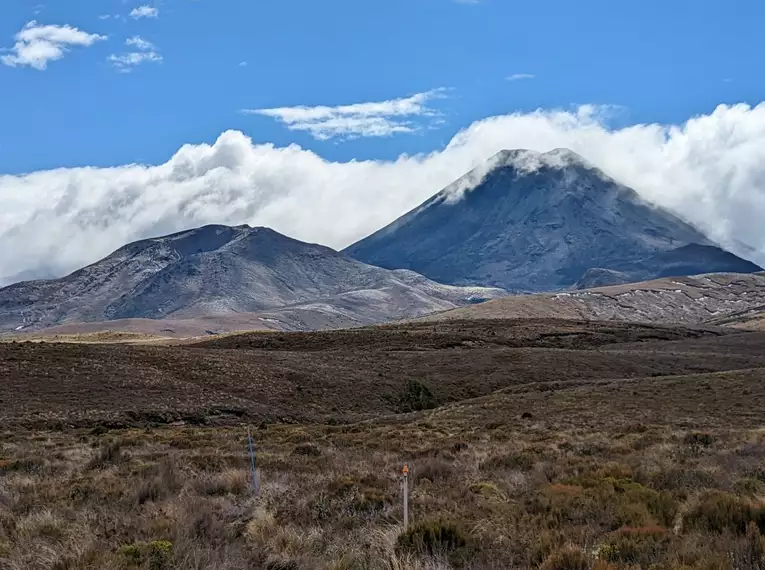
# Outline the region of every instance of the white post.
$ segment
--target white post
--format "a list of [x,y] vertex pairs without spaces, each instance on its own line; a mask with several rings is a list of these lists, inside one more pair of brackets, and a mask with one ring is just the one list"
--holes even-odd
[[250,426],[248,424],[247,432],[248,440],[248,444],[250,459],[250,467],[251,479],[254,492],[256,496],[260,496],[260,487],[257,475],[255,460],[255,455],[253,442],[251,434]]
[[408,494],[409,488],[408,479],[409,467],[405,464],[402,471],[403,475],[403,501],[404,523],[405,529],[408,528]]

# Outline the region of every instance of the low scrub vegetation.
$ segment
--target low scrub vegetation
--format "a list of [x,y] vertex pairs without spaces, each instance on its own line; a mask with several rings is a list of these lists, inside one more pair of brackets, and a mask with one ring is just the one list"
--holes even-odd
[[[0,567],[4,570],[85,569],[152,570],[269,568],[390,570],[529,568],[551,570],[685,569],[690,568],[750,570],[765,568],[765,505],[752,488],[759,457],[751,455],[752,445],[763,437],[759,431],[736,430],[715,434],[715,452],[687,455],[687,440],[666,428],[652,427],[655,445],[630,445],[645,432],[549,431],[531,427],[522,432],[485,436],[455,411],[452,415],[441,413],[405,424],[342,426],[270,426],[254,431],[262,493],[256,496],[250,478],[245,429],[200,427],[124,430],[105,433],[73,432],[3,433],[0,464]],[[402,528],[400,458],[410,456],[410,527]],[[667,485],[680,465],[687,471],[707,473]]]
[[396,398],[390,398],[394,404],[398,413],[405,413],[426,410],[434,408],[438,406],[438,401],[428,386],[422,382],[417,380],[409,379],[406,383],[405,390]]
[[[509,568],[523,570],[762,570],[765,566],[764,434],[760,415],[746,406],[762,379],[749,371],[750,376],[709,380],[714,389],[697,389],[696,379],[665,379],[553,386],[546,383],[468,400],[431,410],[431,392],[413,383],[398,402],[409,410],[405,416],[384,416],[374,422],[326,424],[254,423],[252,428],[260,493],[251,480],[246,426],[183,425],[156,427],[0,431],[0,570],[497,570]],[[409,464],[409,528],[403,528],[402,464]]]

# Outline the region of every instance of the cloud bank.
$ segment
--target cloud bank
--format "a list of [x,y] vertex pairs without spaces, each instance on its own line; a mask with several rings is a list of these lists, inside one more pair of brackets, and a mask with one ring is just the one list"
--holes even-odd
[[88,33],[67,25],[40,25],[35,21],[30,21],[15,36],[15,43],[9,54],[0,56],[0,61],[5,65],[13,67],[20,66],[28,66],[38,70],[45,70],[49,62],[61,59],[73,47],[87,47],[93,45],[96,41],[107,40],[106,36]]
[[127,242],[210,223],[265,225],[299,239],[341,248],[394,220],[503,148],[527,148],[543,152],[563,146],[572,149],[616,179],[638,190],[646,199],[669,208],[701,227],[714,239],[763,265],[765,259],[765,103],[755,107],[721,105],[708,115],[697,116],[680,125],[646,124],[611,130],[602,122],[600,110],[587,105],[575,111],[543,111],[486,118],[462,131],[442,150],[423,156],[403,156],[394,161],[330,162],[295,145],[284,148],[255,144],[239,131],[224,132],[213,144],[185,145],[163,165],[128,165],[109,169],[89,168],[58,169],[19,176],[0,176],[0,284],[20,276],[60,275],[97,260]]
[[444,96],[445,89],[437,89],[407,97],[379,102],[369,102],[337,106],[316,106],[312,107],[302,106],[265,109],[242,109],[243,114],[260,115],[276,119],[293,131],[306,131],[319,140],[326,140],[336,137],[346,138],[369,137],[380,137],[403,133],[415,133],[423,127],[412,119],[426,117],[432,118],[440,116],[438,112],[427,106],[428,102]]

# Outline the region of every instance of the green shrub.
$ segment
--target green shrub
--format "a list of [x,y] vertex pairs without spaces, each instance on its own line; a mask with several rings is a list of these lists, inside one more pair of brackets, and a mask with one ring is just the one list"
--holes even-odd
[[469,546],[469,537],[456,523],[443,520],[425,520],[412,525],[399,535],[397,542],[397,550],[418,555],[430,555],[449,554]]
[[172,553],[173,545],[170,541],[164,540],[159,540],[146,543],[140,542],[122,546],[118,551],[124,558],[129,568],[142,567],[146,567],[150,570],[170,570],[172,562]]
[[406,413],[425,410],[434,408],[438,406],[438,401],[427,386],[416,380],[411,379],[407,381],[405,389],[399,398],[398,409],[399,413]]
[[321,450],[316,446],[312,444],[308,443],[303,443],[296,446],[295,447],[292,452],[293,455],[300,455],[310,457],[317,457],[322,455]]
[[506,496],[494,483],[482,481],[483,482],[474,483],[469,486],[469,490],[473,493],[491,499],[497,499],[503,501],[507,500]]
[[707,493],[701,497],[697,505],[686,514],[685,521],[686,527],[698,530],[719,533],[727,531],[734,532],[742,535],[746,533],[748,523],[754,522],[760,530],[765,529],[765,507],[761,504],[728,493],[717,491]]
[[545,529],[536,534],[533,541],[526,550],[526,560],[527,564],[536,568],[548,559],[552,553],[556,552],[562,545],[566,544],[565,534],[560,531]]
[[584,489],[580,486],[561,484],[550,484],[525,498],[525,507],[530,514],[542,516],[550,520],[551,528],[556,528],[564,523],[585,524],[592,520],[598,520],[602,517],[605,504],[602,497],[596,489]]
[[631,528],[627,527],[614,532],[598,549],[598,558],[610,562],[629,564],[635,564],[645,567],[658,562],[663,558],[671,541],[671,535],[665,528],[658,527]]
[[140,544],[129,544],[123,546],[119,548],[119,553],[124,556],[128,564],[135,565],[140,565],[143,559],[143,555]]
[[150,570],[169,570],[172,556],[172,543],[165,540],[160,540],[149,543],[148,548],[148,557]]
[[707,433],[702,433],[697,432],[686,434],[683,440],[684,444],[693,446],[702,447],[706,447],[711,446],[714,442],[714,438],[711,434]]
[[617,494],[622,494],[628,503],[633,504],[642,504],[659,524],[666,526],[670,526],[673,522],[678,508],[678,503],[671,493],[667,492],[661,492],[654,490],[634,481],[630,478],[623,478],[617,479],[608,477],[606,481],[611,484]]
[[110,441],[101,445],[97,453],[89,462],[87,466],[87,470],[94,470],[103,469],[111,465],[115,465],[124,461],[128,458],[121,452],[121,443],[118,441],[114,442]]
[[682,468],[678,468],[665,469],[646,475],[647,482],[654,488],[672,491],[683,490],[689,490],[696,491],[702,489],[716,487],[717,483],[713,475],[705,471],[686,467]]
[[361,521],[376,518],[392,501],[381,488],[385,483],[374,476],[361,477],[357,480],[349,476],[343,476],[330,482],[324,491],[316,495],[308,504],[308,513],[310,518],[317,521],[337,520],[338,516],[345,519],[344,524],[355,526]]
[[43,471],[46,464],[44,459],[40,457],[28,457],[28,458],[9,460],[0,460],[0,475],[15,472],[30,474],[37,474]]
[[352,509],[358,513],[371,513],[381,511],[389,501],[388,497],[382,493],[369,489],[360,492],[362,493],[356,498],[352,504]]
[[290,560],[271,560],[265,564],[265,570],[298,570],[299,568],[297,562]]
[[752,477],[743,477],[736,482],[734,486],[735,491],[743,495],[751,496],[760,495],[765,487],[762,481]]
[[513,452],[503,455],[495,456],[488,459],[481,463],[480,468],[485,471],[489,471],[501,469],[508,469],[517,470],[525,472],[531,471],[537,463],[537,459],[535,454],[525,451]]
[[551,553],[540,566],[540,570],[589,570],[590,566],[590,561],[588,557],[579,547],[572,545],[567,545]]
[[762,568],[765,561],[765,539],[761,534],[760,530],[754,522],[750,522],[747,527],[746,534],[746,539],[744,545],[744,556],[749,562],[752,567],[757,567]]

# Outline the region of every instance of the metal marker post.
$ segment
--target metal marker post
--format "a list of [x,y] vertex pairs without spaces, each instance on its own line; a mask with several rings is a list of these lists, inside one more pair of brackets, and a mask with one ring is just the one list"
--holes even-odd
[[248,442],[250,458],[250,467],[252,483],[254,492],[257,497],[260,493],[259,482],[257,476],[255,461],[255,457],[254,448],[250,427],[248,425]]
[[409,468],[407,464],[405,464],[402,470],[403,476],[403,500],[404,522],[405,529],[408,528],[408,495],[409,487],[408,480]]

